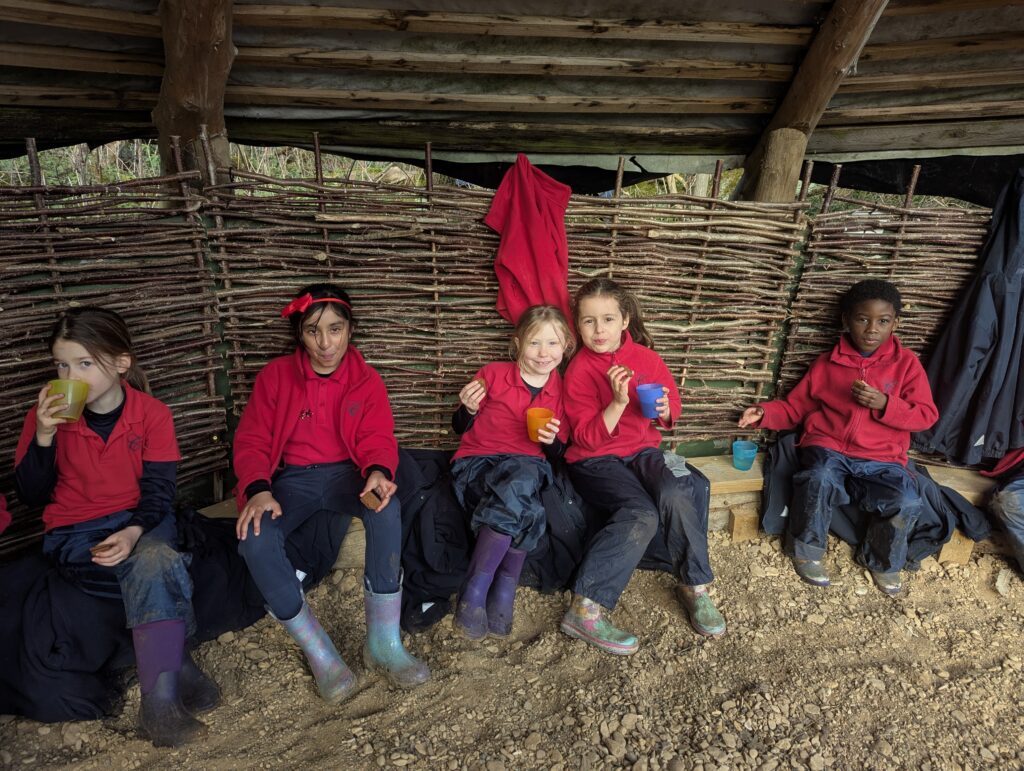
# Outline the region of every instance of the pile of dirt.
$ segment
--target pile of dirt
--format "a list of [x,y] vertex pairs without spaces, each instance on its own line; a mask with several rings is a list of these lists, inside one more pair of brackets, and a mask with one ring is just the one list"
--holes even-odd
[[940,566],[931,558],[909,579],[903,596],[893,599],[878,592],[844,545],[834,543],[828,558],[834,586],[821,591],[798,581],[774,539],[731,544],[723,534],[711,534],[711,558],[718,577],[712,593],[730,624],[725,637],[706,641],[689,630],[667,574],[636,573],[612,618],[641,637],[642,648],[629,659],[605,655],[557,631],[567,597],[520,590],[512,639],[474,644],[455,636],[449,620],[407,642],[433,669],[432,681],[411,693],[389,690],[379,677],[363,674],[360,651],[365,632],[359,578],[355,571],[338,571],[309,598],[342,654],[362,676],[364,689],[346,704],[331,709],[319,700],[297,648],[271,619],[202,646],[195,658],[223,687],[224,705],[205,716],[210,735],[201,743],[176,751],[154,748],[134,732],[139,687],[130,687],[122,713],[104,721],[46,725],[23,719],[0,718],[0,764],[20,768],[264,768],[563,769],[866,768],[964,769],[1024,767],[1024,583],[1001,556],[977,555],[968,566]]

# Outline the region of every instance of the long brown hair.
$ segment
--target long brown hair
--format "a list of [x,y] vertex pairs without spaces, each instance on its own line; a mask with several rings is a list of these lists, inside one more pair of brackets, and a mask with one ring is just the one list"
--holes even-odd
[[125,354],[130,357],[131,363],[123,378],[135,389],[151,394],[147,378],[137,362],[128,328],[122,317],[114,311],[94,306],[84,306],[67,310],[56,322],[51,333],[48,344],[51,351],[57,340],[65,340],[80,344],[96,361],[99,366],[109,373],[113,370],[114,359]]
[[645,327],[639,302],[634,295],[612,279],[602,277],[590,280],[580,287],[574,298],[574,311],[576,315],[577,329],[579,325],[579,308],[582,301],[587,298],[605,296],[615,299],[623,316],[629,316],[628,330],[634,341],[649,348],[654,349],[653,339]]
[[515,361],[519,362],[527,342],[539,327],[549,323],[553,326],[563,343],[564,347],[563,359],[567,360],[575,349],[576,341],[567,320],[561,310],[554,306],[548,305],[535,305],[526,309],[520,316],[518,320],[508,346],[509,356]]
[[[353,332],[356,328],[357,322],[352,309],[352,302],[349,294],[336,284],[328,283],[318,283],[305,286],[296,293],[296,298],[300,298],[307,294],[311,295],[312,303],[304,312],[294,312],[288,316],[288,320],[292,336],[297,346],[301,348],[303,344],[302,328],[307,320],[312,320],[314,325],[318,324],[326,308],[330,307],[341,317],[347,320]],[[326,299],[342,300],[342,303],[330,302],[321,302]]]

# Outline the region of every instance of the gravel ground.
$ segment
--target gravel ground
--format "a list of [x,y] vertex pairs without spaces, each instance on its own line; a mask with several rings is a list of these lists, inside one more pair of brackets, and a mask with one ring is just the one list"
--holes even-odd
[[[829,558],[834,585],[825,591],[800,583],[773,538],[732,545],[722,533],[711,534],[711,555],[718,577],[712,593],[731,626],[723,639],[705,640],[689,630],[667,574],[637,573],[612,618],[641,637],[641,651],[626,659],[603,654],[557,631],[567,597],[520,590],[512,639],[474,644],[454,636],[449,619],[408,644],[432,666],[433,680],[412,693],[389,690],[379,677],[363,675],[363,689],[351,701],[331,709],[318,700],[297,648],[270,619],[202,646],[195,657],[223,688],[224,705],[203,717],[210,730],[204,742],[176,751],[154,748],[134,732],[139,687],[130,686],[122,713],[103,721],[49,725],[0,716],[0,765],[6,768],[167,769],[301,768],[306,769],[634,769],[942,769],[1024,769],[1024,583],[1001,556],[979,555],[967,566],[940,566],[931,558],[909,579],[903,596],[891,599],[876,591],[843,544],[833,543]],[[365,631],[357,573],[338,570],[310,599],[346,659],[362,674],[360,652]]]

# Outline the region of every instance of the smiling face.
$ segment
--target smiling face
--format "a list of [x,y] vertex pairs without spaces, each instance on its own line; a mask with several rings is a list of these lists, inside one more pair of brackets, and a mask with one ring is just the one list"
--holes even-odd
[[301,334],[302,343],[309,356],[311,366],[315,373],[326,375],[334,372],[340,364],[347,350],[351,337],[351,324],[347,319],[337,313],[331,305],[327,303],[321,313],[314,312],[302,323]]
[[618,302],[614,297],[603,295],[593,295],[580,300],[577,312],[579,334],[584,345],[589,349],[597,353],[608,353],[616,351],[621,346],[623,333],[629,325],[629,316],[623,314]]
[[518,362],[523,376],[529,380],[539,380],[538,385],[546,382],[548,377],[560,364],[564,356],[566,341],[552,323],[547,322],[534,326],[522,340],[517,341],[519,351]]
[[855,347],[863,354],[871,354],[889,339],[898,326],[898,318],[891,302],[879,299],[872,299],[858,303],[848,315],[844,317],[844,322]]
[[112,361],[101,361],[92,355],[79,343],[64,339],[59,339],[54,342],[52,350],[55,366],[60,379],[81,381],[90,386],[85,405],[94,412],[103,414],[115,409],[120,403],[123,397],[119,378],[127,371],[131,364],[131,356],[126,354],[117,357]]

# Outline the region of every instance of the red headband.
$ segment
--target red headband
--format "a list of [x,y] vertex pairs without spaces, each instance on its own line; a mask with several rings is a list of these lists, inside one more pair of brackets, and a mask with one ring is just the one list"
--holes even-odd
[[313,303],[337,303],[342,305],[351,311],[351,305],[347,301],[337,298],[321,298],[314,300],[309,292],[293,300],[281,310],[281,317],[286,318],[296,312],[305,312]]

